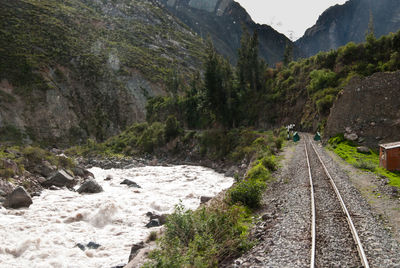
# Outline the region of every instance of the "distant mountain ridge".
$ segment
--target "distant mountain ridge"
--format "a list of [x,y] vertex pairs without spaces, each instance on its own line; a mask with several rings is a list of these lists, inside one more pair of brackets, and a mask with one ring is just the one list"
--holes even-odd
[[315,25],[310,28],[305,32],[304,36],[295,42],[296,47],[301,51],[301,56],[308,57],[316,54],[321,51],[328,51],[331,49],[335,49],[352,41],[356,43],[364,42],[365,38],[365,34],[367,30],[370,19],[370,14],[372,14],[375,35],[378,37],[385,35],[391,32],[397,32],[400,28],[400,0],[351,0],[342,5],[336,5],[329,8],[321,14]]
[[159,0],[169,11],[205,39],[210,35],[218,52],[227,57],[234,63],[237,58],[237,50],[239,49],[242,32],[242,25],[244,25],[251,34],[255,29],[258,34],[260,46],[260,56],[265,59],[269,65],[273,65],[277,62],[282,61],[285,48],[287,42],[292,43],[286,36],[278,32],[268,25],[261,25],[254,22],[244,8],[238,3],[232,0]]

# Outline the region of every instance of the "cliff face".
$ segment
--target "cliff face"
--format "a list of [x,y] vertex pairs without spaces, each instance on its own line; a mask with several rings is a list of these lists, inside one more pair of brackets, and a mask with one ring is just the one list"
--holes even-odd
[[231,59],[232,62],[236,62],[237,56],[237,51],[240,46],[240,41],[242,33],[242,24],[246,27],[251,34],[256,29],[259,37],[260,56],[264,58],[271,66],[277,62],[282,61],[286,43],[291,41],[282,34],[279,33],[269,26],[254,23],[246,11],[236,2],[232,0],[159,0],[166,8],[194,31],[204,38],[210,35],[218,52]]
[[12,1],[0,0],[0,139],[12,138],[16,134],[48,143],[74,143],[83,141],[89,137],[101,140],[117,133],[131,123],[144,120],[147,97],[166,94],[163,84],[170,68],[177,67],[186,75],[201,66],[201,59],[204,53],[202,41],[184,25],[161,8],[158,3],[145,0],[130,1],[126,0],[24,0]]
[[374,31],[377,38],[392,32],[397,32],[400,28],[400,6],[398,0],[382,0],[378,1],[372,0],[351,0],[342,5],[336,5],[326,10],[319,18],[315,25],[307,30],[302,38],[294,42],[301,52],[303,57],[308,57],[316,54],[321,51],[328,51],[344,45],[352,41],[357,43],[365,41],[365,34],[368,29],[368,25],[370,20],[370,12],[371,12],[374,24]]
[[342,92],[334,105],[328,118],[325,133],[325,138],[329,138],[334,136],[339,133],[343,133],[348,132],[357,134],[363,143],[369,146],[376,148],[379,143],[391,142],[400,140],[400,104],[398,100],[400,99],[400,72],[392,73],[377,73],[369,77],[352,79]]

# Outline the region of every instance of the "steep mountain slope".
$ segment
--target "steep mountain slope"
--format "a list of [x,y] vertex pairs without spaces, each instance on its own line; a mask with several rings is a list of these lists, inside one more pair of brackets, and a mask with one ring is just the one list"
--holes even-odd
[[302,56],[307,57],[314,55],[321,51],[328,51],[331,49],[335,49],[346,44],[351,41],[358,43],[365,40],[365,34],[367,30],[370,19],[370,11],[374,24],[374,31],[377,38],[392,32],[397,32],[400,28],[400,6],[398,0],[382,0],[378,1],[372,0],[351,0],[342,5],[336,5],[326,10],[319,18],[315,25],[307,30],[303,37],[295,42],[296,46],[302,51]]
[[237,58],[237,51],[240,46],[240,41],[242,33],[242,24],[246,27],[251,34],[256,29],[259,37],[260,49],[260,56],[266,60],[268,64],[272,65],[282,60],[285,48],[287,42],[291,42],[288,38],[276,31],[268,25],[261,25],[254,23],[248,13],[236,2],[232,0],[159,0],[175,15],[179,18],[193,30],[204,38],[210,35],[218,52],[230,58],[234,63]]
[[84,141],[88,137],[103,139],[118,132],[133,122],[145,120],[145,104],[148,96],[161,95],[166,94],[163,84],[171,68],[177,67],[185,76],[200,66],[204,51],[202,41],[179,21],[164,11],[157,2],[142,0],[115,0],[111,1],[99,0],[0,0],[0,135],[2,139],[28,135],[27,139],[36,139],[47,143],[72,142]]

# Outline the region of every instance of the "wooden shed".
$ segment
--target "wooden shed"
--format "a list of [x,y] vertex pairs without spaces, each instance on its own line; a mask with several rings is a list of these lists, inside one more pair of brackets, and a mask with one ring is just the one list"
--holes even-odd
[[394,143],[390,143],[382,144],[380,146],[380,166],[381,166],[390,171],[400,171],[400,142],[392,142]]

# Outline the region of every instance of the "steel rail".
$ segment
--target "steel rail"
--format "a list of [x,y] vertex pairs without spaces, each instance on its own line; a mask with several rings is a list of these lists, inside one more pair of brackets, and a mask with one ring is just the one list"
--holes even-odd
[[362,264],[365,268],[369,268],[369,264],[362,245],[355,227],[348,211],[341,195],[335,183],[322,160],[320,156],[315,147],[311,141],[309,141],[320,162],[321,163],[326,174],[336,194],[336,195],[340,202],[342,209],[345,214],[354,240],[356,244],[357,248]]
[[316,219],[314,191],[311,169],[309,158],[307,150],[307,145],[305,141],[305,151],[308,168],[310,186],[310,190],[311,194],[310,193],[311,205],[312,220],[311,225],[311,236],[312,240],[311,253],[310,268],[314,268],[315,266],[315,258],[316,238]]

